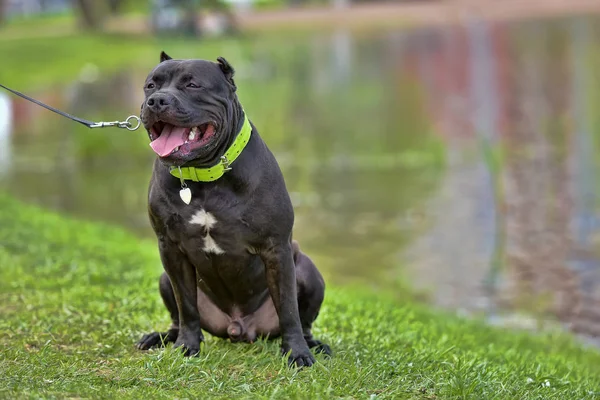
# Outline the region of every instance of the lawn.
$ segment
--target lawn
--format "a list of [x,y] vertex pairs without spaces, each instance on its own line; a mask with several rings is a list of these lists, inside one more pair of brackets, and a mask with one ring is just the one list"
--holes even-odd
[[86,65],[92,64],[104,72],[123,68],[142,67],[146,69],[158,63],[159,53],[163,49],[177,58],[194,57],[213,59],[222,54],[237,52],[242,45],[232,39],[213,40],[204,42],[188,39],[160,39],[116,34],[112,35],[81,34],[56,37],[42,37],[7,40],[0,40],[0,54],[10,55],[3,58],[0,73],[0,82],[20,90],[39,89],[50,84],[69,83],[76,80]]
[[134,343],[143,333],[168,326],[168,318],[159,298],[156,282],[161,270],[154,241],[141,240],[121,229],[67,218],[16,201],[0,194],[0,264],[3,274],[0,286],[0,398],[55,398],[365,398],[582,399],[600,396],[600,352],[577,345],[566,335],[550,333],[539,336],[488,327],[481,323],[433,311],[422,305],[397,301],[393,295],[377,294],[359,288],[329,287],[322,312],[314,330],[316,336],[332,345],[335,353],[332,359],[320,357],[313,368],[301,370],[290,369],[278,354],[278,342],[260,342],[253,345],[234,344],[208,336],[199,357],[187,359],[171,348],[144,353],[134,349]]
[[306,34],[288,33],[281,35],[245,33],[235,37],[209,38],[160,37],[122,33],[92,33],[78,32],[71,26],[73,22],[68,15],[19,21],[0,27],[0,52],[3,56],[0,71],[0,83],[18,90],[39,90],[60,84],[68,84],[78,79],[83,71],[93,65],[103,73],[109,74],[116,70],[140,68],[146,70],[158,63],[160,51],[164,50],[174,58],[198,58],[214,60],[219,56],[224,56],[237,68],[245,60],[254,60],[261,55],[269,54],[287,58],[294,54],[295,47],[306,41]]

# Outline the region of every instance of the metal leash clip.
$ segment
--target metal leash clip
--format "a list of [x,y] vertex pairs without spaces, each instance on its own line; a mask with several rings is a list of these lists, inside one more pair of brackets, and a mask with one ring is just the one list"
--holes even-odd
[[[15,90],[0,84],[0,88],[3,88],[16,95],[34,103],[46,109],[62,116],[91,128],[96,128],[113,127],[124,128],[130,131],[135,131],[141,126],[141,120],[138,116],[132,115],[128,117],[125,121],[101,122],[95,122],[76,117],[67,113],[45,104],[40,101],[35,99]],[[135,125],[130,121],[135,120]]]
[[[140,127],[141,123],[140,118],[134,115],[130,115],[125,121],[100,122],[88,126],[91,128],[96,128],[113,127],[124,128],[130,131],[135,131]],[[135,120],[135,125],[130,121]]]

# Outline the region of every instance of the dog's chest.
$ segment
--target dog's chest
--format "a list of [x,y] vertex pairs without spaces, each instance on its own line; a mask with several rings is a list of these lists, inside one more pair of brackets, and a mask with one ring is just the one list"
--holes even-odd
[[[187,222],[187,230],[190,234],[189,236],[193,242],[192,245],[199,247],[205,253],[218,255],[225,254],[225,244],[223,239],[225,233],[232,230],[231,222],[220,214],[220,221],[217,217],[214,212],[211,212],[201,207],[189,215]],[[216,239],[221,239],[218,243]]]
[[188,208],[180,213],[181,219],[177,231],[172,233],[178,236],[178,240],[187,253],[193,253],[202,252],[210,256],[219,255],[232,255],[240,252],[244,246],[244,224],[240,222],[242,218],[240,211],[234,208],[228,209],[224,209],[221,207],[212,207],[209,205],[192,203]]

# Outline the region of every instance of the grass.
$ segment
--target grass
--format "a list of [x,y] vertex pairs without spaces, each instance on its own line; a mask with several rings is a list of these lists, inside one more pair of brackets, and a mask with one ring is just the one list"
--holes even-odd
[[0,265],[3,273],[0,288],[0,397],[13,398],[293,398],[508,399],[582,399],[600,397],[600,353],[579,346],[567,335],[552,333],[537,336],[489,327],[484,324],[433,311],[422,305],[398,302],[393,295],[377,294],[357,288],[328,288],[325,303],[315,328],[316,336],[332,345],[336,355],[331,359],[320,358],[314,368],[301,370],[290,369],[278,354],[278,342],[259,342],[253,345],[234,344],[208,336],[199,358],[185,359],[173,348],[145,353],[135,350],[133,344],[143,333],[168,326],[168,317],[159,299],[157,279],[162,270],[154,243],[141,240],[118,228],[69,219],[16,201],[0,194]]
[[69,83],[77,79],[85,66],[91,64],[106,73],[117,69],[141,67],[147,70],[158,63],[158,55],[162,49],[181,58],[194,55],[198,57],[214,59],[222,52],[226,52],[233,47],[237,50],[235,42],[230,39],[208,41],[199,46],[197,41],[178,39],[161,39],[123,35],[93,34],[82,34],[80,35],[67,35],[60,37],[43,37],[8,40],[0,40],[0,53],[9,55],[3,61],[3,66],[0,72],[0,81],[7,86],[11,85],[21,90],[38,89],[48,84]]
[[322,29],[316,29],[310,24],[308,32],[302,29],[298,31],[289,27],[277,27],[276,34],[272,32],[248,31],[236,37],[208,38],[159,37],[115,32],[109,33],[88,33],[78,31],[72,15],[62,14],[14,21],[4,26],[0,26],[0,54],[4,55],[0,72],[0,83],[21,90],[44,89],[51,81],[53,85],[73,83],[90,64],[104,73],[109,73],[124,67],[148,69],[158,63],[159,51],[164,50],[175,58],[199,58],[215,60],[219,56],[225,56],[237,69],[243,61],[254,61],[261,55],[272,54],[288,59],[294,54],[295,46],[304,45],[307,36],[322,33]]
[[104,73],[110,73],[115,70],[126,68],[141,68],[147,71],[158,62],[160,51],[165,50],[175,58],[200,58],[216,60],[218,56],[227,55],[229,62],[254,57],[257,49],[277,48],[279,52],[293,53],[289,43],[294,35],[288,35],[284,38],[278,38],[271,35],[259,35],[247,34],[236,37],[212,38],[157,37],[150,35],[140,35],[124,33],[99,33],[81,32],[77,30],[75,20],[71,14],[59,14],[12,21],[5,25],[0,26],[0,54],[4,54],[0,71],[0,83],[22,90],[42,89],[52,83],[52,85],[70,83],[78,79],[83,70],[91,64]]

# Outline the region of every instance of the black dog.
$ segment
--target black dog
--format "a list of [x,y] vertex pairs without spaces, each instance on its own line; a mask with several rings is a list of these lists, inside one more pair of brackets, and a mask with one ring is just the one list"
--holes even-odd
[[282,337],[282,353],[290,353],[289,362],[301,366],[310,366],[316,361],[308,348],[330,354],[330,347],[312,338],[311,326],[317,317],[324,297],[324,281],[316,267],[292,239],[293,209],[280,169],[274,157],[248,119],[237,98],[232,67],[221,57],[217,63],[201,60],[173,60],[163,52],[159,64],[149,75],[145,84],[145,101],[142,106],[141,119],[149,134],[152,148],[159,156],[155,163],[149,190],[149,212],[151,223],[158,239],[160,255],[166,273],[160,277],[160,293],[172,319],[172,326],[168,332],[146,334],[137,345],[141,349],[148,349],[170,342],[183,349],[186,355],[198,354],[204,330],[218,337],[239,341],[253,342],[257,337]]

